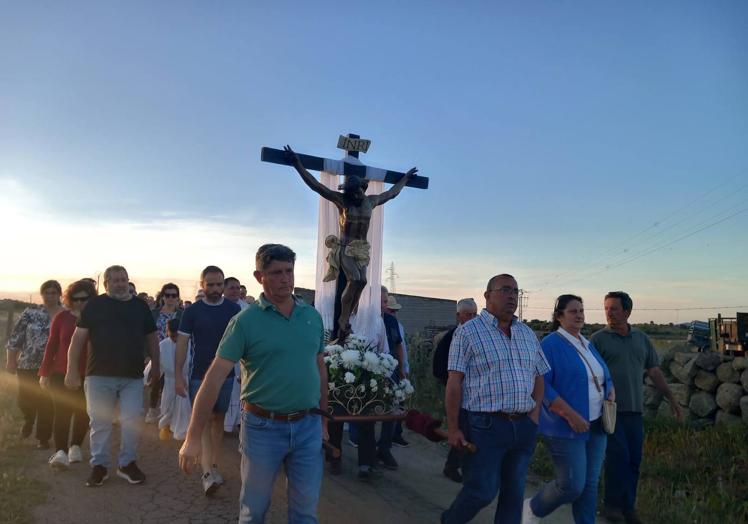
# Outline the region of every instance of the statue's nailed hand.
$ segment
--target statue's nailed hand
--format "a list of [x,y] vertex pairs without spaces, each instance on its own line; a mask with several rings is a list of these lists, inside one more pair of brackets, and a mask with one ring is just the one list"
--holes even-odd
[[407,178],[411,178],[411,177],[416,175],[418,171],[418,170],[415,166],[408,171],[406,172],[405,177]]
[[293,150],[290,145],[287,145],[283,147],[289,160],[295,163],[300,163],[300,161],[298,155]]

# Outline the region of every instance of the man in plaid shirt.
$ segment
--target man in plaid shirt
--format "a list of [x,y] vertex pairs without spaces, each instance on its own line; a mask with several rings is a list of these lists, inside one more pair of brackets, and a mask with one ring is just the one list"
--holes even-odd
[[448,510],[442,514],[441,521],[447,524],[468,522],[499,493],[495,522],[520,524],[526,473],[534,449],[540,405],[544,394],[543,375],[550,369],[534,332],[514,315],[518,304],[518,284],[512,275],[502,274],[490,278],[485,293],[486,307],[479,316],[457,328],[450,347],[448,366],[449,373],[445,399],[450,445],[459,449],[469,442],[475,444],[477,452],[464,454],[463,487]]

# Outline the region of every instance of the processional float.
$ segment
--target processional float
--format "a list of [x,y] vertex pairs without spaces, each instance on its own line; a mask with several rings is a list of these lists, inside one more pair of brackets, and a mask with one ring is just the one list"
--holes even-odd
[[[365,422],[395,420],[405,420],[408,427],[433,440],[441,440],[446,436],[437,427],[439,423],[426,415],[413,411],[407,417],[402,404],[413,391],[410,381],[393,379],[398,362],[388,354],[380,352],[380,341],[384,332],[381,316],[380,300],[382,259],[383,204],[397,196],[404,187],[428,189],[429,178],[416,175],[416,168],[403,172],[366,166],[359,159],[359,153],[366,153],[372,143],[354,134],[339,137],[338,147],[347,153],[341,161],[296,153],[288,145],[284,149],[262,148],[261,161],[294,167],[306,185],[320,195],[315,293],[315,307],[321,314],[329,343],[326,348],[329,388],[328,402],[329,418],[337,422]],[[321,171],[320,180],[310,174],[308,170]],[[384,191],[384,183],[393,185]]]

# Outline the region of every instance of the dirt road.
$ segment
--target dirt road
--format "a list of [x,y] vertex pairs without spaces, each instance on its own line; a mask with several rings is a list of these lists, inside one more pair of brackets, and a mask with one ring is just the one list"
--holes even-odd
[[[76,464],[64,472],[52,472],[45,462],[49,452],[30,449],[39,466],[28,473],[50,485],[48,500],[34,511],[37,522],[62,524],[197,523],[235,523],[238,515],[239,468],[238,441],[235,437],[224,440],[226,462],[222,468],[227,484],[211,498],[203,496],[198,475],[186,476],[176,468],[179,443],[175,441],[159,442],[154,426],[147,426],[141,444],[139,465],[147,476],[146,484],[133,486],[112,475],[101,488],[85,488],[84,483],[90,471],[86,463]],[[356,477],[356,450],[344,443],[344,473],[338,477],[325,473],[319,509],[320,523],[398,524],[403,523],[437,523],[440,513],[451,503],[460,486],[448,480],[441,473],[447,449],[406,431],[405,437],[411,442],[410,448],[393,450],[401,468],[396,472],[385,471],[384,477],[372,484],[361,483]],[[286,522],[285,479],[281,473],[276,483],[273,501],[267,523],[278,524]],[[570,508],[564,507],[542,522],[559,524],[572,522]],[[492,521],[495,502],[473,521],[484,524]],[[87,459],[87,446],[83,453]]]

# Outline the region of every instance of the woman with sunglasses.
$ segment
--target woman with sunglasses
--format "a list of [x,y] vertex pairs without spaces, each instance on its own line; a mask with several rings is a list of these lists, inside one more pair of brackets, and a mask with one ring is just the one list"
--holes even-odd
[[[180,320],[183,310],[180,306],[180,292],[179,287],[175,284],[170,282],[162,286],[161,290],[158,294],[158,304],[161,306],[152,310],[153,317],[156,324],[158,339],[159,343],[168,338],[169,336],[167,327],[170,320]],[[149,400],[149,408],[144,421],[149,424],[158,422],[160,415],[159,403],[164,384],[164,376],[162,375],[157,383],[152,385]]]
[[[49,390],[52,395],[54,412],[53,421],[53,435],[56,452],[49,459],[50,466],[54,468],[67,468],[70,463],[82,462],[81,445],[89,426],[89,418],[86,411],[86,400],[83,388],[73,390],[65,387],[64,378],[67,368],[67,354],[71,339],[82,310],[89,299],[97,294],[94,287],[87,278],[68,285],[63,296],[63,303],[68,309],[62,311],[52,321],[49,338],[46,345],[43,359],[39,372],[39,383],[41,387]],[[86,358],[85,352],[81,357],[78,364],[81,377],[85,376]],[[71,418],[73,427],[72,434],[69,440]]]
[[525,499],[522,524],[536,523],[563,504],[571,503],[574,522],[578,524],[595,523],[598,483],[608,437],[602,427],[603,399],[615,400],[615,394],[610,373],[604,361],[595,348],[581,333],[585,318],[582,298],[566,293],[558,298],[553,313],[552,332],[542,340],[541,347],[552,369],[544,375],[545,393],[540,415],[538,432],[542,434],[553,459],[557,478],[548,483],[531,499]]

